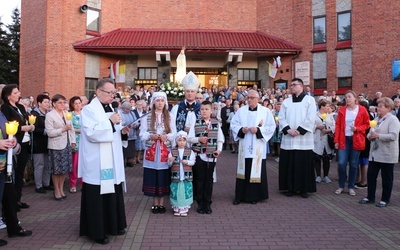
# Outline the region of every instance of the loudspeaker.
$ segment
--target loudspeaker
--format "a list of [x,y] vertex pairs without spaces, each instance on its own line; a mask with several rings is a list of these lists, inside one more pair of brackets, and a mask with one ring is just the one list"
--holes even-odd
[[80,6],[80,11],[84,13],[88,11],[88,5],[84,5]]

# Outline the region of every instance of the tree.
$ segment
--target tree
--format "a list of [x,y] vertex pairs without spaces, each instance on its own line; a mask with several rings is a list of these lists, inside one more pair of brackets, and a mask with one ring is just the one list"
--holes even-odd
[[15,8],[12,13],[12,22],[9,26],[8,24],[7,27],[9,31],[8,36],[9,44],[11,48],[10,68],[11,68],[9,83],[14,83],[18,84],[19,82],[19,70],[20,48],[20,12],[18,8]]
[[11,65],[10,60],[12,52],[11,47],[8,45],[10,44],[8,35],[4,28],[4,23],[2,23],[0,18],[0,84],[4,84],[9,83],[10,79],[11,71]]

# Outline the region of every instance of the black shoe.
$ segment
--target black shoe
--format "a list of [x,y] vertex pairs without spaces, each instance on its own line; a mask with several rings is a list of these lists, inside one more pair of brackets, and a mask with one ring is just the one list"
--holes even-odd
[[7,241],[0,239],[0,247],[3,246],[7,245]]
[[293,191],[288,191],[284,193],[285,195],[286,196],[291,197],[289,196],[293,196]]
[[17,207],[16,208],[16,212],[21,212],[21,208]]
[[205,209],[205,213],[207,214],[211,214],[212,212],[211,206],[209,205],[207,205]]
[[61,197],[64,199],[68,198],[67,197],[66,195]]
[[235,154],[237,152],[235,151],[231,151],[231,154]]
[[50,185],[48,186],[43,186],[44,191],[45,190],[54,191],[54,187]]
[[163,206],[159,206],[158,209],[160,214],[164,214],[166,212],[166,208]]
[[241,203],[241,201],[239,200],[234,200],[233,203],[233,205],[237,205]]
[[127,232],[123,229],[122,229],[118,231],[117,235],[123,235]]
[[303,198],[308,198],[308,194],[306,193],[302,193],[301,196]]
[[197,213],[202,214],[206,213],[205,212],[204,208],[201,206],[200,205],[197,209]]
[[18,204],[17,204],[19,208],[24,209],[31,207],[27,204],[22,202],[18,202]]
[[109,241],[107,237],[106,237],[102,239],[99,239],[95,240],[96,243],[104,245],[109,243]]
[[62,195],[61,197],[57,197],[56,198],[55,193],[53,193],[54,197],[55,200],[58,201],[62,201],[63,199]]
[[13,234],[9,234],[8,237],[11,238],[16,237],[20,237],[31,236],[32,235],[32,231],[28,230],[21,229],[18,233]]
[[46,193],[46,190],[42,187],[38,188],[36,188],[35,191],[37,193],[41,193],[42,194]]
[[158,205],[155,205],[154,207],[153,205],[151,209],[153,214],[158,214],[159,213],[159,209]]
[[251,201],[253,202],[249,202],[252,204],[257,204],[257,201]]

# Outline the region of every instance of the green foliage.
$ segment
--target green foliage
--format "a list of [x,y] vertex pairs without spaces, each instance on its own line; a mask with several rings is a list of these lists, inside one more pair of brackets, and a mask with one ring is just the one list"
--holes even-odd
[[15,8],[12,13],[12,18],[13,22],[6,26],[0,19],[0,84],[19,83],[19,63],[20,35],[20,12],[18,8]]

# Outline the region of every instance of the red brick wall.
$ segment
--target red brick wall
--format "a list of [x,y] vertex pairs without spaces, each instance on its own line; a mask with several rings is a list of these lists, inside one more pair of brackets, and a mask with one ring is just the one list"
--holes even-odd
[[86,29],[86,15],[79,11],[82,0],[73,0],[57,2],[41,0],[39,1],[23,1],[22,6],[21,37],[21,47],[23,48],[21,56],[21,77],[20,86],[23,96],[28,95],[36,95],[44,91],[48,91],[52,95],[59,93],[64,95],[68,98],[73,96],[82,94],[84,90],[85,54],[76,52],[72,46],[74,42],[85,39]]
[[45,89],[45,66],[46,40],[46,0],[39,0],[37,1],[21,1],[21,7],[24,13],[21,17],[21,30],[20,45],[21,49],[20,60],[20,80],[19,87],[23,97],[34,94],[35,98],[37,94]]
[[[256,7],[257,0],[231,0],[227,1],[215,0],[202,1],[194,0],[172,0],[168,1],[162,0],[141,0],[139,1],[125,0],[121,2],[125,5],[121,12],[121,18],[122,27],[142,28],[167,29],[213,29],[236,30],[256,30],[257,18]],[[103,0],[103,8],[107,4]]]
[[[399,29],[400,25],[399,17],[400,13],[400,1],[390,1],[378,0],[365,2],[361,0],[353,1],[353,9],[352,13],[353,23],[352,31],[353,39],[353,88],[357,92],[363,92],[368,93],[370,97],[374,97],[375,91],[381,91],[384,95],[391,96],[395,94],[397,88],[400,88],[400,82],[395,82],[391,81],[392,72],[391,67],[392,59],[400,59],[400,33]],[[367,90],[362,86],[365,84],[369,84]]]

